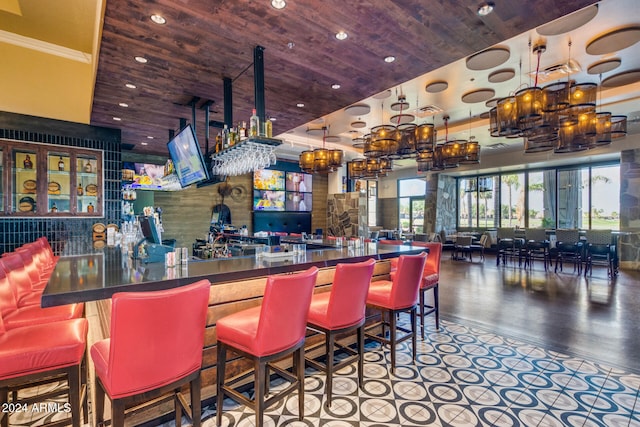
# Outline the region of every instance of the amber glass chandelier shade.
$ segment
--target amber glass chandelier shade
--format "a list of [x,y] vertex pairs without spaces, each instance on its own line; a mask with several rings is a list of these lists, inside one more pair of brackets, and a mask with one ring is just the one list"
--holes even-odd
[[611,112],[597,112],[596,115],[596,145],[606,145],[612,142],[611,132]]
[[416,136],[416,151],[433,151],[434,149],[436,138],[436,132],[435,128],[433,124],[422,124],[417,126],[415,130]]
[[397,126],[397,130],[399,138],[395,152],[389,153],[389,157],[395,159],[400,159],[412,157],[416,152],[416,131],[417,125],[410,123]]
[[523,130],[530,129],[539,125],[542,123],[543,105],[543,92],[541,88],[537,87],[532,87],[521,90],[517,92],[515,97],[516,101],[516,112],[518,123],[518,129]]
[[464,152],[463,156],[460,161],[460,164],[478,164],[480,161],[480,147],[478,141],[467,141],[464,145]]
[[554,112],[565,109],[570,105],[569,100],[569,82],[558,82],[545,86],[543,89],[543,110],[546,112]]
[[627,117],[620,115],[611,115],[611,136],[613,139],[620,138],[626,136],[627,132]]
[[593,83],[573,83],[570,87],[570,105],[591,104],[595,106],[597,98],[597,84]]
[[329,167],[334,171],[341,167],[343,163],[343,150],[331,149],[328,154],[329,154]]
[[302,171],[308,173],[312,173],[314,170],[314,165],[315,155],[313,151],[304,151],[300,154],[299,161],[299,165]]

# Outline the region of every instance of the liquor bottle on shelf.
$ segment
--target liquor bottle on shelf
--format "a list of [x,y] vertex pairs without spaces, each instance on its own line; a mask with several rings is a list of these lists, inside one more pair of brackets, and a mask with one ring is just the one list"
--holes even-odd
[[222,137],[223,141],[223,146],[224,148],[228,148],[229,146],[229,130],[227,124],[225,124],[223,129],[223,133]]
[[53,203],[51,207],[50,212],[54,213],[58,211],[57,207],[55,203]]
[[256,109],[252,109],[252,115],[250,118],[249,133],[249,137],[255,137],[259,136],[260,126],[259,121],[259,117],[257,116]]
[[270,118],[271,117],[268,117],[265,122],[265,136],[268,138],[272,138],[272,122]]
[[60,171],[64,171],[65,167],[65,165],[62,157],[60,157],[58,163],[58,170]]
[[84,172],[88,173],[92,173],[92,166],[89,160],[88,162],[88,159],[84,167]]
[[240,125],[239,134],[239,140],[242,141],[247,138],[247,134],[246,123],[245,121],[242,121]]
[[33,164],[31,160],[29,155],[27,154],[23,162],[23,165],[25,169],[31,169],[33,168]]
[[80,184],[78,184],[77,190],[77,194],[78,196],[82,196],[84,191],[82,185]]
[[222,137],[220,133],[217,134],[215,141],[215,153],[219,153],[222,149],[223,148]]
[[92,213],[94,212],[94,207],[91,202],[90,202],[88,206],[87,207],[87,212]]

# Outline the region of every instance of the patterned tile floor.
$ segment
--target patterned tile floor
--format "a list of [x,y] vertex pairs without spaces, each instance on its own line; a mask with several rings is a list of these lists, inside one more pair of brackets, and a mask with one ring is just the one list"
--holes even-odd
[[[418,340],[418,357],[415,364],[411,362],[410,342],[405,342],[398,347],[398,365],[395,375],[389,373],[389,351],[374,343],[367,344],[364,390],[359,389],[354,365],[345,368],[337,373],[334,380],[334,398],[330,409],[324,408],[324,375],[308,368],[305,383],[305,419],[300,423],[297,416],[298,396],[294,394],[266,411],[265,426],[314,426],[319,427],[358,426],[535,426],[544,427],[565,426],[640,427],[640,375],[631,374],[577,357],[546,350],[523,341],[496,335],[480,328],[443,321],[439,332],[429,326],[427,340]],[[223,416],[223,426],[245,427],[254,425],[254,412],[227,399]],[[10,419],[10,426],[35,426],[43,424],[42,414],[14,414]],[[215,407],[203,407],[203,427],[215,427]],[[280,385],[273,381],[272,389],[277,390]],[[175,423],[169,422],[162,427],[173,427]]]
[[[389,351],[374,343],[367,344],[364,391],[358,388],[355,366],[345,367],[334,378],[334,397],[330,410],[324,407],[324,376],[317,371],[308,368],[305,386],[305,417],[302,423],[297,419],[297,395],[293,395],[268,410],[265,416],[265,426],[372,426],[565,426],[640,427],[640,375],[631,374],[579,358],[546,350],[519,340],[503,337],[481,329],[443,321],[440,333],[432,326],[425,341],[418,340],[418,358],[415,364],[411,363],[410,341],[399,346],[398,365],[395,375],[389,373]],[[223,426],[254,426],[254,412],[227,399],[223,419]],[[204,427],[215,427],[215,408],[209,407],[203,411]]]

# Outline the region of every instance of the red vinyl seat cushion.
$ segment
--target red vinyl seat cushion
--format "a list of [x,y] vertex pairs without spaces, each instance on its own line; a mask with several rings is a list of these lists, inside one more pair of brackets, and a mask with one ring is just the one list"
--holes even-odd
[[219,320],[216,326],[218,340],[220,340],[243,351],[257,356],[276,353],[287,348],[259,348],[258,343],[256,339],[257,335],[260,316],[261,306],[255,307],[231,314]]
[[402,308],[404,307],[393,307],[391,296],[392,281],[386,280],[371,282],[368,293],[367,300],[366,299],[367,304],[375,305],[376,306],[391,309]]
[[435,273],[432,274],[430,274],[423,276],[421,287],[423,289],[431,287],[439,283],[439,274]]
[[35,305],[21,308],[3,316],[4,323],[7,330],[38,324],[74,319],[82,317],[84,306],[81,302],[75,304],[71,304],[59,306],[44,308]]
[[22,376],[80,364],[85,350],[88,324],[86,318],[23,327],[7,331],[0,336],[0,380]]

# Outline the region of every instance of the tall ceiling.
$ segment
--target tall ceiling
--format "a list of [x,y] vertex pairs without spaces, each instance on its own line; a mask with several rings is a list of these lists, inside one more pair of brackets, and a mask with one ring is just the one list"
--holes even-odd
[[[274,134],[286,139],[281,151],[285,156],[322,143],[322,137],[306,130],[326,125],[337,138],[334,144],[351,151],[352,122],[358,118],[370,127],[389,120],[391,104],[403,93],[416,116],[415,122],[432,121],[442,128],[442,115],[450,115],[451,132],[475,133],[484,147],[495,143],[488,138],[485,102],[462,102],[462,95],[480,89],[492,89],[499,98],[532,81],[527,73],[537,66],[528,41],[536,42],[544,32],[547,50],[541,57],[541,69],[573,60],[581,66],[572,77],[597,82],[600,77],[586,72],[590,64],[617,57],[622,64],[602,77],[640,68],[640,42],[620,51],[591,55],[584,50],[590,40],[611,30],[640,23],[635,11],[638,0],[602,0],[593,12],[580,10],[597,2],[590,0],[494,0],[495,10],[485,17],[477,14],[479,0],[353,0],[323,0],[289,1],[283,10],[274,9],[268,0],[58,0],[45,8],[39,0],[0,0],[0,110],[122,129],[123,147],[137,153],[167,155],[166,144],[170,130],[177,130],[181,118],[191,122],[195,111],[195,126],[202,148],[205,144],[204,104],[210,100],[211,120],[223,122],[223,77],[233,79],[233,121],[248,120],[254,105],[253,48],[263,45],[266,111],[275,118]],[[607,90],[603,99],[621,114],[639,110],[640,88],[636,82]],[[465,58],[495,45],[509,50],[508,59],[494,68],[470,70]],[[490,83],[487,76],[499,69],[514,69],[514,77],[501,83]],[[344,108],[356,103],[366,103],[371,111],[358,117],[344,113]],[[432,81],[446,81],[449,88],[436,94],[424,89]],[[443,110],[433,116],[416,111],[423,106],[436,106]],[[573,30],[570,25],[581,17],[591,16],[583,26]],[[161,26],[150,19],[151,14],[161,14],[167,21]],[[549,31],[540,26],[562,17]],[[334,37],[339,30],[349,34],[344,41]],[[135,61],[136,55],[148,59],[146,65]],[[396,58],[391,64],[382,60],[390,54]],[[212,128],[211,140],[219,130]]]

